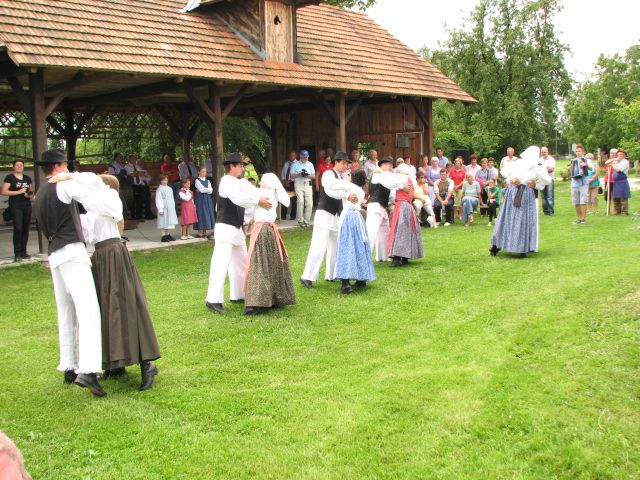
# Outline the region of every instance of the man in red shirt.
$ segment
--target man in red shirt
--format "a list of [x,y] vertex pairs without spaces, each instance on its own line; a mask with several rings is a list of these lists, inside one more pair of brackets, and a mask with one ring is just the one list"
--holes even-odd
[[465,179],[467,172],[463,165],[463,161],[462,157],[457,157],[454,162],[454,168],[450,171],[449,176],[454,183],[454,218],[461,219],[462,207],[462,185]]

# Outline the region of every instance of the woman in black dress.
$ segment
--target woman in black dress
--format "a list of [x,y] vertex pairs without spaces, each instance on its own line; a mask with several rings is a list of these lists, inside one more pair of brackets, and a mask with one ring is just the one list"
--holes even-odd
[[24,174],[24,163],[20,160],[13,161],[13,172],[5,177],[1,190],[1,194],[9,197],[9,209],[14,228],[13,239],[15,261],[19,261],[23,259],[29,259],[30,255],[27,252],[27,247],[32,210],[31,203],[31,199],[33,196],[33,184],[31,178]]

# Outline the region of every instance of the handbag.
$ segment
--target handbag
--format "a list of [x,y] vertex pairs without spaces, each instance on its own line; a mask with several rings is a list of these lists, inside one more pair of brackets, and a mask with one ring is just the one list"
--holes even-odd
[[603,194],[604,190],[603,190],[602,186],[598,186],[598,194]]

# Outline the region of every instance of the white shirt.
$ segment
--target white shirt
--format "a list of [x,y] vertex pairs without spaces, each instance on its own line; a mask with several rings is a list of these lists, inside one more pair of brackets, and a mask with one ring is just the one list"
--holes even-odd
[[192,190],[182,188],[182,189],[179,190],[179,198],[184,201],[189,201],[191,200],[193,195],[191,191]]
[[[195,183],[195,187],[198,192],[206,194],[211,194],[213,193],[213,189],[210,182],[209,183],[209,187],[205,187],[202,183],[196,181]],[[197,177],[203,182],[207,180],[205,177]]]
[[[118,223],[122,218],[121,214],[119,218],[107,215],[102,215],[95,212],[87,212],[86,214],[80,215],[83,233],[86,242],[90,244],[95,244],[99,242],[113,238],[121,238]],[[111,204],[115,210],[122,212],[122,203],[117,191],[109,189],[109,192],[105,192],[105,200]]]
[[[322,178],[322,185],[327,195],[332,198],[342,200],[348,198],[349,194],[342,182],[351,183],[341,178],[336,178],[334,173],[338,173],[333,169],[324,172]],[[333,215],[326,211],[317,209],[314,218],[314,227],[325,228],[333,231],[337,231],[339,227],[339,215]]]
[[[549,154],[545,160],[543,157],[540,157],[540,161],[545,168],[551,168],[555,169],[556,165],[556,160],[551,156]],[[550,179],[554,179],[555,177],[555,170],[551,172],[549,172]]]
[[261,222],[274,223],[277,218],[277,211],[278,201],[274,190],[267,188],[259,188],[259,194],[261,198],[263,197],[268,198],[272,205],[272,208],[268,210],[258,206],[255,207],[253,213],[253,218],[255,222]]
[[[260,191],[245,179],[239,179],[230,175],[226,175],[221,178],[218,190],[219,196],[230,200],[236,205],[246,209],[254,207],[258,204],[260,197]],[[234,245],[242,245],[245,241],[245,236],[241,228],[237,228],[232,225],[216,222],[214,229],[214,236],[216,241],[230,243]]]
[[514,155],[510,160],[508,156],[506,156],[502,158],[500,163],[499,168],[501,171],[508,165],[514,162],[515,161],[519,160],[517,156]]
[[481,170],[481,166],[477,164],[476,164],[474,168],[473,164],[470,164],[466,166],[465,169],[467,172],[468,173],[472,173],[475,180],[476,175],[479,170]]
[[134,185],[149,185],[151,178],[147,171],[139,166],[138,164],[135,165],[130,163],[125,166],[125,169],[130,176],[133,172],[137,172],[141,174],[140,176],[131,176]]
[[[111,194],[104,194],[110,190],[97,175],[89,172],[73,173],[73,180],[63,181],[56,184],[56,193],[59,200],[66,204],[70,204],[74,200],[82,204],[87,211],[99,215],[111,216],[118,221],[122,219],[122,206],[110,201]],[[72,262],[91,264],[90,259],[84,244],[80,242],[76,242],[54,251],[48,258],[50,268],[55,268],[66,262]]]

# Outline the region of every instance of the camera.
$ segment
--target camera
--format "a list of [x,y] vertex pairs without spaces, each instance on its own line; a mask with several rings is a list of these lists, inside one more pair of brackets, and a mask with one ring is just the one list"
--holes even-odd
[[307,177],[309,175],[307,171],[304,169],[301,170],[301,174],[303,177]]

